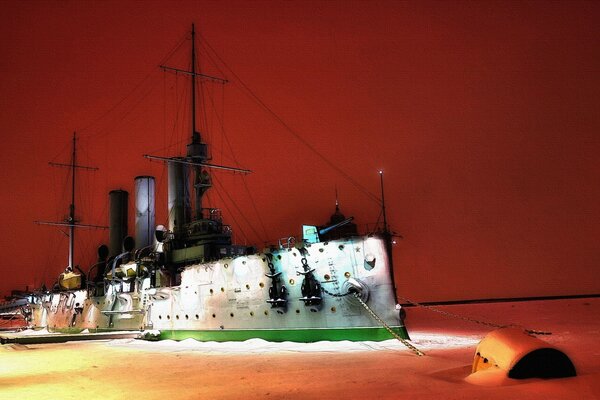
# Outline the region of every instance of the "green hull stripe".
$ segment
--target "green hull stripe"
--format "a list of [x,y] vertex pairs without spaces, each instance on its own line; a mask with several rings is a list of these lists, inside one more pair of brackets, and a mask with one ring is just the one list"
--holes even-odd
[[[285,341],[300,342],[315,342],[324,340],[335,341],[349,340],[350,341],[381,341],[394,338],[385,328],[377,327],[367,327],[365,328],[322,328],[290,329],[260,329],[238,330],[175,330],[171,331],[165,330],[161,331],[159,339],[183,340],[191,338],[200,341],[214,341],[218,342],[233,341],[243,341],[254,338],[258,338],[273,342],[281,342]],[[393,327],[394,332],[404,339],[409,339],[407,331],[405,327]]]
[[[383,327],[355,327],[351,328],[309,328],[287,329],[256,329],[224,330],[162,330],[157,340],[183,340],[191,338],[200,341],[214,341],[218,342],[235,341],[243,341],[254,338],[258,338],[274,342],[290,341],[295,342],[315,342],[324,340],[335,341],[347,340],[352,341],[380,341],[392,339],[392,335]],[[67,334],[76,334],[81,333],[82,329],[72,328],[54,328],[49,331]],[[405,327],[396,326],[391,329],[403,339],[410,339]],[[123,332],[123,329],[88,329],[89,333],[115,332],[116,331]]]
[[[48,327],[48,332],[52,333],[69,334],[84,334],[84,329],[80,328],[73,328],[69,327],[65,328],[60,328],[56,327],[52,328]],[[96,333],[127,332],[129,331],[134,332],[141,332],[138,328],[137,330],[129,329],[118,329],[100,328],[95,329],[87,329],[86,333],[92,334]],[[43,329],[42,327],[38,329]]]

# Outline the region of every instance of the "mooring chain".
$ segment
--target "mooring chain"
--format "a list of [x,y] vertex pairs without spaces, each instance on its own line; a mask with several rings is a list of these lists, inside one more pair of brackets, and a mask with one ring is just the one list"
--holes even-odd
[[351,294],[349,291],[343,294],[339,294],[330,292],[326,289],[323,287],[320,288],[327,294],[333,297],[343,297],[347,296]]
[[370,314],[373,318],[379,322],[390,334],[408,348],[413,351],[416,355],[421,356],[426,355],[420,350],[410,343],[405,339],[401,337],[395,332],[393,331],[391,327],[372,310],[360,297],[360,293],[353,293],[354,296],[360,303]]
[[[481,320],[474,319],[469,317],[463,316],[439,309],[435,307],[419,303],[411,300],[404,297],[399,297],[399,298],[415,306],[424,308],[434,312],[436,312],[449,317],[458,319],[483,325],[495,328],[501,328],[517,326],[518,325],[512,324],[503,325]],[[521,327],[526,332],[530,334],[539,335],[551,335],[551,332],[528,329]]]

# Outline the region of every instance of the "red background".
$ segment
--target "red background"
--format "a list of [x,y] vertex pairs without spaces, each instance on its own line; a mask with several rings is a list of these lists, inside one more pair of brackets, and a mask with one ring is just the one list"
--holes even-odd
[[[379,197],[378,169],[385,169],[387,209],[392,227],[404,237],[394,249],[399,294],[418,300],[430,300],[599,293],[600,166],[598,162],[600,117],[600,3],[592,2],[22,2],[0,2],[0,133],[2,137],[0,191],[3,231],[0,241],[0,292],[52,283],[66,265],[67,237],[57,229],[33,224],[34,220],[62,220],[69,202],[65,171],[48,166],[47,161],[68,162],[72,131],[80,133],[80,164],[98,166],[99,172],[79,174],[78,215],[84,223],[106,225],[108,191],[119,187],[132,192],[134,175],[153,174],[159,183],[157,223],[166,223],[163,165],[142,159],[142,154],[172,155],[167,146],[188,136],[184,106],[175,125],[171,120],[177,109],[172,100],[187,87],[184,78],[163,73],[156,67],[195,21],[199,31],[239,77],[295,131],[331,163]],[[212,91],[225,116],[225,137],[214,117],[207,118],[215,163],[236,164],[223,143],[229,141],[239,165],[255,171],[243,183],[240,176],[217,175],[252,224],[251,228],[221,189],[212,191],[211,205],[223,205],[226,219],[235,227],[238,241],[260,245],[299,232],[302,223],[323,224],[333,212],[336,186],[343,213],[355,216],[360,228],[377,220],[379,206],[252,102],[235,83]],[[96,247],[108,234],[78,231],[76,262],[87,268],[94,260]],[[185,69],[185,52],[169,61]],[[261,216],[257,219],[248,190]]]

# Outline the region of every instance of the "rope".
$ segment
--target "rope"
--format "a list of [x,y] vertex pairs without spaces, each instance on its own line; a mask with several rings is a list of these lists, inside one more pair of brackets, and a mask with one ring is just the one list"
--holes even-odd
[[244,82],[227,64],[212,47],[205,38],[201,35],[202,41],[206,47],[225,68],[229,73],[238,83],[248,97],[252,99],[291,135],[297,140],[311,151],[326,164],[344,178],[375,203],[380,204],[381,200],[353,178],[341,168],[336,165],[327,157],[316,149],[310,142],[305,139],[295,130],[289,125],[277,114],[256,94]]
[[431,311],[444,315],[448,317],[459,319],[470,322],[475,323],[494,328],[519,327],[529,334],[536,335],[550,335],[553,333],[546,331],[541,331],[532,329],[528,329],[518,325],[514,324],[500,324],[494,323],[487,321],[480,320],[456,314],[431,306],[430,306],[413,301],[404,297],[399,296],[397,297],[415,306],[424,308]]

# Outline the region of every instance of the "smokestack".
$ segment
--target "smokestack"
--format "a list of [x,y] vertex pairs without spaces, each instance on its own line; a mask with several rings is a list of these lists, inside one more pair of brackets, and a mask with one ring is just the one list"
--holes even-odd
[[189,222],[191,218],[190,198],[189,187],[189,172],[186,164],[175,162],[168,162],[168,198],[169,220],[169,230],[175,233],[179,232],[185,224]]
[[109,255],[112,257],[122,253],[122,244],[124,239],[127,235],[127,223],[128,219],[127,215],[128,203],[128,192],[123,190],[114,190],[109,193],[110,212],[109,215]]
[[135,243],[138,248],[143,248],[152,245],[154,241],[155,219],[155,179],[151,176],[139,176],[135,178],[135,212]]

